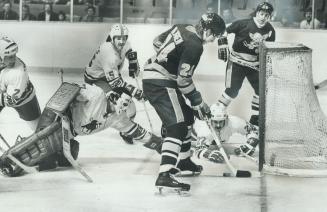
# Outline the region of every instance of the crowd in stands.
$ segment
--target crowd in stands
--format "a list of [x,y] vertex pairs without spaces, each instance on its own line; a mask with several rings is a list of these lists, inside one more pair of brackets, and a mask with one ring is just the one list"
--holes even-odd
[[[270,2],[274,6],[275,11],[272,17],[272,24],[276,27],[283,27],[307,29],[322,29],[327,28],[327,8],[326,0],[315,0],[314,11],[312,9],[313,0],[265,0]],[[239,19],[250,17],[254,10],[254,6],[264,0],[220,0],[220,11],[218,11],[218,0],[173,0],[173,18],[178,18],[185,22],[189,19],[198,19],[198,14],[200,14],[205,10],[213,12],[219,12],[227,24]],[[23,0],[22,16],[21,20],[26,21],[70,21],[70,4],[71,0]],[[72,0],[75,6],[73,17],[73,22],[102,22],[114,17],[120,18],[120,0]],[[124,6],[129,7],[131,10],[124,10],[124,17],[131,17],[142,21],[140,23],[149,23],[145,20],[152,18],[155,13],[159,18],[163,18],[165,21],[160,23],[171,23],[168,21],[169,13],[169,1],[160,2],[159,0],[124,0]],[[0,0],[0,20],[19,20],[19,4],[20,0]],[[191,5],[185,9],[185,5]]]

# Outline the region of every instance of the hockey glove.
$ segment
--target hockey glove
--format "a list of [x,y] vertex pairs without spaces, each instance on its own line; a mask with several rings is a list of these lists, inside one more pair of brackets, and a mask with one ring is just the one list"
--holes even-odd
[[251,138],[247,140],[246,144],[241,145],[240,147],[235,149],[234,151],[236,155],[240,155],[241,153],[245,154],[249,156],[252,156],[254,154],[255,150],[256,147],[259,142],[259,140],[255,138]]
[[133,94],[133,97],[137,99],[139,101],[143,101],[141,100],[146,101],[147,101],[146,97],[144,96],[144,92],[142,90],[138,89],[137,88]]
[[227,60],[229,55],[228,42],[227,37],[223,36],[218,38],[218,59],[223,60],[225,63]]
[[202,157],[207,159],[212,162],[217,163],[222,163],[224,162],[224,158],[220,152],[219,151],[217,146],[216,145],[212,145],[207,148],[205,148],[199,151],[197,155],[199,159],[200,158]]
[[106,97],[111,103],[115,105],[117,104],[117,100],[119,99],[121,95],[118,93],[112,90],[106,93]]
[[137,53],[136,51],[132,51],[127,54],[127,57],[129,61],[129,76],[133,78],[137,77],[139,75],[140,71],[139,65],[137,57]]
[[206,120],[210,118],[211,116],[210,108],[209,107],[206,103],[202,101],[199,105],[193,106],[192,107],[194,114],[199,120]]

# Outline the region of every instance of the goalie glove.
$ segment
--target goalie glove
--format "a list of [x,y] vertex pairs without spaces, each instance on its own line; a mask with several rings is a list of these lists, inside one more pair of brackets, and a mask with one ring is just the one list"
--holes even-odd
[[223,60],[225,62],[226,62],[229,56],[229,52],[228,43],[227,37],[223,36],[218,38],[218,59]]
[[129,65],[128,70],[129,68],[129,76],[133,78],[137,77],[139,75],[140,71],[139,65],[137,57],[137,52],[135,51],[131,51],[127,53],[127,57],[129,61]]

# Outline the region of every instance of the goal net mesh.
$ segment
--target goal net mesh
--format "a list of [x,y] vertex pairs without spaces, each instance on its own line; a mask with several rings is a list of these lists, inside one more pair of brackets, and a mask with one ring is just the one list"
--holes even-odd
[[271,172],[277,174],[288,175],[311,176],[327,175],[327,120],[320,107],[314,87],[312,75],[312,50],[300,44],[271,42],[266,42],[260,48],[260,137],[261,141],[259,162],[262,169],[267,172]]

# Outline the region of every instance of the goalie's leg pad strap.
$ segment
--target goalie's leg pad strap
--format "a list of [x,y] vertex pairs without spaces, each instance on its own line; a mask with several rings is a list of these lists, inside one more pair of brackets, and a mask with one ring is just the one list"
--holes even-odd
[[61,123],[57,122],[51,123],[51,125],[29,137],[25,140],[11,147],[7,152],[13,155],[23,163],[29,166],[33,166],[39,162],[43,159],[49,156],[62,150],[62,138]]

